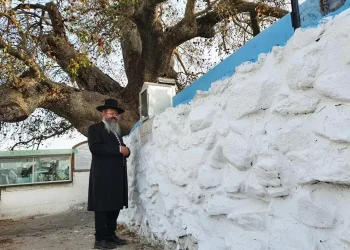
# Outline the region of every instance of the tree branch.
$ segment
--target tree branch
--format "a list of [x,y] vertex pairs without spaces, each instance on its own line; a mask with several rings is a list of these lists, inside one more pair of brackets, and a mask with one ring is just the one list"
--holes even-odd
[[42,41],[41,47],[43,52],[57,62],[66,73],[68,73],[71,78],[77,82],[79,88],[89,91],[95,91],[102,94],[117,93],[123,89],[119,84],[110,77],[102,72],[99,68],[95,67],[86,55],[78,52],[68,40],[65,31],[64,22],[59,10],[53,2],[46,4],[47,8],[46,8],[53,26],[53,33],[42,38],[41,43]]
[[258,17],[258,12],[255,10],[249,12],[250,16],[250,21],[251,19],[250,25],[253,31],[253,36],[255,36],[259,34],[260,33],[260,29]]
[[140,32],[143,31],[141,27],[150,29],[149,32],[158,32],[162,30],[160,29],[159,28],[160,22],[158,18],[157,10],[160,3],[167,1],[168,0],[143,0],[139,6],[137,7],[133,16],[133,19],[138,27]]
[[[257,3],[244,1],[240,1],[237,6],[238,13],[248,12],[255,11],[262,15],[267,16],[278,18],[282,18],[283,17],[290,12],[288,11],[277,7],[273,7],[263,3],[259,2]],[[233,0],[228,0],[231,1]]]
[[246,22],[242,22],[235,19],[239,19],[237,17],[233,17],[232,19],[233,23],[243,30],[245,35],[245,33],[248,33],[249,35],[253,35],[248,29],[248,28],[243,26],[241,23],[245,23]]
[[[51,135],[43,135],[37,136],[25,141],[20,141],[15,143],[10,149],[12,151],[18,146],[23,145],[27,145],[32,142],[34,141],[32,145],[33,146],[37,144],[38,148],[39,147],[41,142],[48,139],[59,136],[64,134],[69,130],[73,128],[75,128],[71,125],[68,126],[59,131],[54,131],[56,132],[49,134]],[[35,141],[39,141],[37,142],[35,142]]]
[[47,7],[45,5],[39,4],[19,4],[14,8],[13,9],[13,10],[26,9],[41,9],[45,10]]
[[37,4],[21,4],[14,8],[17,10],[28,9],[43,9],[41,20],[42,21],[44,17],[45,11],[48,13],[51,23],[53,31],[48,35],[40,37],[41,47],[42,51],[48,56],[57,62],[61,67],[77,84],[80,88],[89,91],[95,91],[104,94],[119,93],[123,88],[120,84],[104,73],[98,68],[94,66],[86,54],[79,53],[79,51],[75,50],[73,45],[67,39],[63,18],[56,4],[50,2],[45,5]]
[[[87,135],[88,126],[100,120],[100,114],[95,108],[104,103],[105,98],[106,99],[111,97],[94,92],[88,91],[80,91],[74,88],[47,80],[43,80],[29,74],[24,74],[18,78],[20,83],[14,86],[12,82],[0,86],[0,122],[16,122],[25,120],[38,108],[43,108],[49,110],[66,119],[79,131],[83,134]],[[119,105],[127,111],[123,114],[124,118],[121,124],[123,131],[128,132],[128,128],[132,126],[135,120],[135,116],[139,115],[133,111],[127,101],[119,99]]]
[[[45,19],[43,14],[41,15],[43,16],[39,16],[38,14],[32,12],[24,11],[18,11],[18,13],[17,11],[18,15],[23,15],[21,14],[31,16],[38,18],[40,21],[40,22],[44,21],[46,25],[51,25],[51,23],[50,23],[46,20]],[[44,14],[45,12],[43,11]]]
[[13,48],[9,45],[1,38],[0,39],[0,49],[4,51],[4,53],[6,53],[22,61],[29,67],[30,67],[37,77],[43,77],[43,74],[39,66],[38,66],[33,58]]
[[67,42],[67,39],[64,25],[64,21],[60,12],[58,8],[57,9],[57,5],[52,2],[50,2],[46,4],[46,11],[48,12],[52,25],[54,33],[56,36],[63,37]]
[[177,50],[175,50],[174,52],[174,56],[175,55],[177,60],[180,64],[183,69],[185,74],[187,75],[188,73],[184,64]]
[[44,53],[56,61],[61,67],[65,72],[67,72],[72,79],[75,80],[79,88],[89,91],[95,91],[104,94],[117,93],[123,89],[118,83],[106,74],[101,71],[98,67],[94,66],[86,54],[80,53],[74,49],[72,45],[63,38],[52,35],[48,35],[41,40],[41,48]]
[[205,11],[205,15],[199,16],[190,24],[183,19],[173,26],[169,27],[166,33],[165,43],[170,44],[169,46],[176,47],[184,42],[197,37],[211,38],[215,35],[214,26],[221,21],[239,13],[248,13],[252,11],[256,11],[262,15],[280,18],[289,13],[289,12],[281,8],[273,7],[263,3],[258,3],[250,2],[239,0],[222,0],[218,2],[214,9],[210,11]]
[[217,5],[218,2],[220,2],[220,0],[216,0],[211,3],[209,4],[208,5],[205,9],[194,14],[195,17],[198,17],[203,15],[211,11],[212,9],[213,11],[213,7]]
[[185,12],[184,19],[186,22],[191,21],[195,18],[194,13],[195,8],[196,0],[187,0]]

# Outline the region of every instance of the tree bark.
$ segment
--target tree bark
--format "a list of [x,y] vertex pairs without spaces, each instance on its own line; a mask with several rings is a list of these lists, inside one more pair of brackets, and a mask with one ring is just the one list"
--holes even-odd
[[255,36],[259,34],[260,32],[260,28],[258,19],[258,15],[257,11],[253,10],[255,11],[250,11],[250,18],[251,22],[250,25],[253,31],[253,36]]
[[[27,75],[19,79],[16,85],[9,83],[0,86],[0,120],[4,122],[16,122],[24,120],[38,108],[42,108],[50,110],[59,116],[67,119],[82,134],[87,135],[88,126],[101,120],[101,116],[100,112],[96,110],[96,107],[104,104],[104,100],[110,97],[108,96],[91,91],[82,91],[62,84],[56,83],[46,80],[42,80],[30,75]],[[128,133],[130,128],[138,118],[138,113],[133,108],[129,107],[128,103],[119,99],[120,106],[126,110],[122,117],[121,124],[123,133]]]

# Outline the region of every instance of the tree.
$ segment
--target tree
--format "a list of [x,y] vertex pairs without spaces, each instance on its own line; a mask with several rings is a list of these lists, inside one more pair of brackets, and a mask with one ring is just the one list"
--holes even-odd
[[[177,79],[179,89],[205,72],[190,72],[185,65],[186,61],[190,63],[193,55],[189,41],[212,43],[214,37],[219,34],[222,39],[218,46],[225,52],[231,52],[233,47],[228,45],[226,41],[233,37],[245,38],[240,45],[251,35],[257,35],[262,27],[287,14],[283,1],[258,2],[239,0],[207,0],[203,2],[192,0],[185,2],[170,2],[166,0],[122,0],[118,1],[96,0],[59,0],[42,4],[21,1],[17,3],[7,0],[0,0],[0,74],[0,129],[6,123],[16,123],[18,128],[29,126],[28,133],[32,133],[31,137],[19,138],[19,145],[24,142],[37,144],[48,137],[63,133],[75,128],[86,136],[88,126],[100,120],[100,115],[95,107],[103,103],[104,99],[111,97],[118,99],[121,105],[126,111],[123,116],[122,127],[125,134],[139,118],[138,107],[138,94],[144,81],[154,82],[160,76]],[[123,82],[108,74],[110,55],[116,52],[120,48],[123,66],[127,80]],[[38,109],[43,109],[42,113],[50,116],[51,120],[29,116]],[[192,46],[193,51],[201,46]],[[10,132],[14,133],[14,128],[9,128]],[[28,116],[32,120],[28,125]],[[49,128],[49,133],[42,133]],[[55,115],[63,119],[55,119]]]

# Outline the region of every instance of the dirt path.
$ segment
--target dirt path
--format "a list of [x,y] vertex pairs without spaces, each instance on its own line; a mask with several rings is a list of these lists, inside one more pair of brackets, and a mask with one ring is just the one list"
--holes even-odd
[[[11,220],[0,220],[0,250],[44,250],[48,249],[67,250],[80,250],[93,249],[94,239],[94,221],[92,212],[87,212],[85,208],[80,208],[61,214],[49,216],[43,216],[13,221]],[[161,250],[162,248],[149,245],[141,238],[119,225],[118,230],[118,235],[122,238],[127,240],[129,244],[116,248],[122,250]]]

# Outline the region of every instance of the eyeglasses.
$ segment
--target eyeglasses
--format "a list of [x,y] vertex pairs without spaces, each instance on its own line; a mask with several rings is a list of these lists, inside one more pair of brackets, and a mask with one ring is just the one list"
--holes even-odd
[[119,116],[119,114],[114,112],[106,112],[104,113],[110,115],[115,116]]

